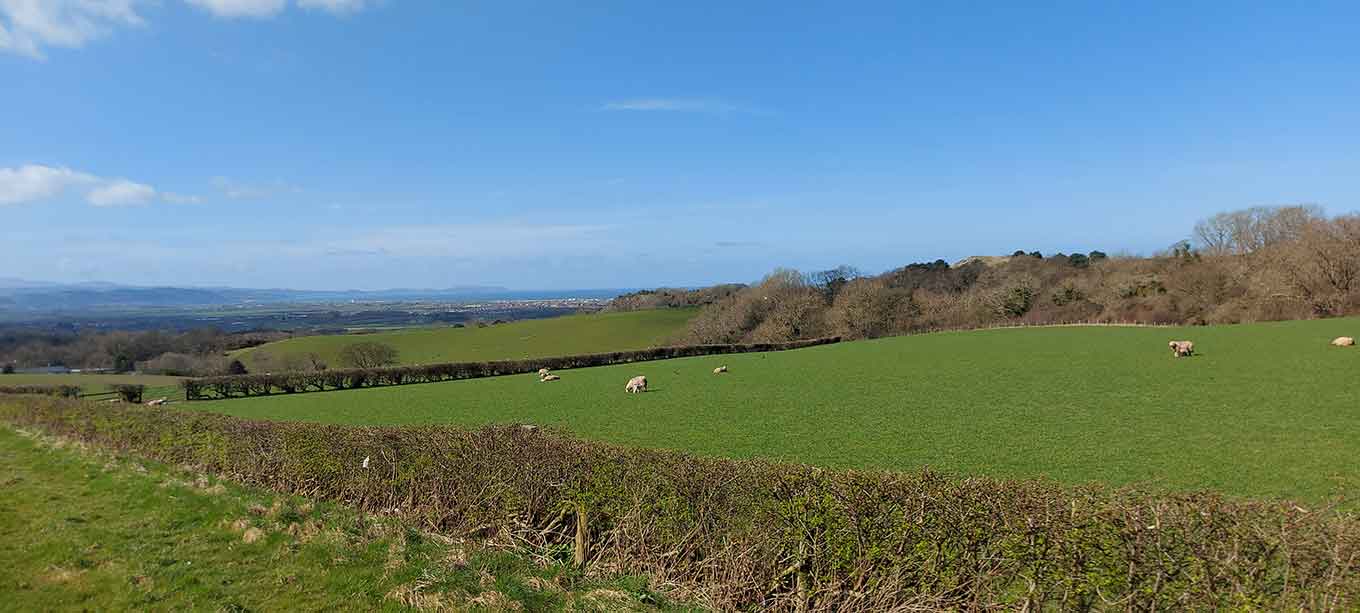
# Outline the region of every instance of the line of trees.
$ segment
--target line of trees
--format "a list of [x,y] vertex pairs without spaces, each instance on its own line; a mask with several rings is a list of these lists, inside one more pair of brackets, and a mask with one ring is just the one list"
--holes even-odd
[[553,370],[579,368],[695,356],[787,350],[839,342],[839,338],[824,338],[774,344],[738,344],[661,347],[632,351],[536,358],[531,359],[401,366],[351,368],[309,371],[273,372],[186,379],[181,382],[187,400],[242,397],[362,388],[448,381],[535,372],[541,368]]
[[229,362],[221,356],[226,352],[291,337],[291,333],[270,331],[231,333],[211,328],[196,329],[182,332],[147,331],[142,332],[74,330],[53,328],[49,329],[13,328],[0,329],[0,367],[19,368],[54,366],[88,369],[109,369],[119,373],[138,370],[150,373],[186,376],[217,374],[224,373]]
[[783,268],[706,306],[677,341],[688,343],[775,342],[834,335],[852,339],[991,325],[1085,322],[1172,324],[1229,323],[1336,316],[1360,313],[1360,214],[1327,217],[1317,206],[1257,207],[1216,215],[1195,225],[1194,236],[1150,257],[1112,256],[1098,250],[1085,253],[1045,255],[1037,251],[1017,250],[1011,256],[970,258],[953,266],[941,260],[913,264],[872,277],[846,266],[809,274]]

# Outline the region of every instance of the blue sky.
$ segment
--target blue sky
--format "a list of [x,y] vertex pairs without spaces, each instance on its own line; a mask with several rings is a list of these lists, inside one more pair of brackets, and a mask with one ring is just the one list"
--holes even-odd
[[1149,253],[1187,236],[1196,218],[1253,205],[1309,202],[1338,214],[1360,208],[1360,5],[1297,3],[875,3],[546,3],[413,0],[0,0],[0,276],[62,281],[312,288],[438,287],[477,284],[539,289],[681,285],[754,280],[778,265],[810,270],[848,263],[873,273],[915,261],[1027,250]]

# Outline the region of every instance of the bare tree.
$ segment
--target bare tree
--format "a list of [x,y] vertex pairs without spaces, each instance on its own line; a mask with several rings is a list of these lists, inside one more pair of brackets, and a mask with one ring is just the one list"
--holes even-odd
[[389,345],[371,341],[365,341],[350,344],[341,349],[339,356],[340,362],[346,366],[356,368],[375,368],[397,364],[398,351]]
[[1313,221],[1306,226],[1300,238],[1281,249],[1280,261],[1286,275],[1302,298],[1312,305],[1316,313],[1324,315],[1341,315],[1346,313],[1348,306],[1360,299],[1360,215],[1348,215],[1325,221]]
[[1195,241],[1200,251],[1210,256],[1239,255],[1251,253],[1276,244],[1297,240],[1312,222],[1324,219],[1323,209],[1315,205],[1291,205],[1274,207],[1257,207],[1218,214],[1197,223],[1194,229]]

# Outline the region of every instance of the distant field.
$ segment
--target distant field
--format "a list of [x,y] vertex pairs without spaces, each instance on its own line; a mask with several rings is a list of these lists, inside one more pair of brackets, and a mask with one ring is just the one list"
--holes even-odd
[[250,367],[260,354],[280,355],[317,353],[328,364],[339,366],[338,353],[347,344],[364,341],[387,343],[398,349],[400,362],[406,364],[496,360],[617,351],[643,348],[664,344],[683,328],[696,311],[692,309],[666,309],[631,312],[574,315],[545,319],[519,321],[480,328],[419,328],[361,335],[315,336],[290,339],[240,351],[235,355]]
[[109,385],[120,384],[139,384],[147,386],[146,396],[149,398],[172,395],[179,390],[179,377],[152,375],[101,375],[69,374],[13,374],[0,376],[0,386],[35,385],[76,385],[81,387],[84,394],[97,394],[107,392]]
[[[527,375],[445,383],[195,403],[180,406],[257,418],[305,420],[352,424],[386,424],[523,422],[556,425],[595,439],[727,456],[765,456],[829,466],[913,469],[926,464],[953,473],[1019,477],[1043,475],[1065,482],[1137,483],[1156,489],[1211,489],[1237,495],[1294,497],[1315,500],[1360,486],[1360,348],[1333,348],[1327,342],[1336,335],[1360,336],[1360,319],[1340,319],[1184,329],[1085,327],[1015,329],[948,333],[848,343],[781,353],[714,356],[560,372],[563,380],[544,384]],[[1165,344],[1172,338],[1192,338],[1200,354],[1175,360]],[[634,374],[646,374],[653,390],[640,396],[623,393],[624,382]],[[720,363],[731,367],[727,376],[710,373]]]

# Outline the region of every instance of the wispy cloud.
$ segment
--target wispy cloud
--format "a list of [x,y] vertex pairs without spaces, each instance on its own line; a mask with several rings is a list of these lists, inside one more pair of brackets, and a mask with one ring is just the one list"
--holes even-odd
[[0,168],[0,206],[29,204],[58,199],[67,193],[73,191],[83,192],[85,201],[94,206],[109,207],[145,205],[157,200],[178,204],[200,202],[198,197],[159,191],[150,185],[121,178],[105,178],[89,173],[62,167],[30,164],[12,168]]
[[737,248],[757,247],[762,246],[762,243],[755,241],[739,241],[721,240],[714,243],[714,247],[726,249]]
[[[144,8],[158,7],[163,3],[159,0],[0,0],[0,52],[10,52],[40,60],[45,58],[45,49],[52,47],[81,48],[90,42],[107,36],[117,29],[147,25]],[[341,15],[354,14],[379,4],[380,0],[183,0],[186,4],[196,7],[218,18],[231,19],[249,18],[260,19],[272,18],[286,10],[294,2],[299,9]]]
[[754,107],[730,102],[718,99],[704,98],[639,98],[607,102],[600,107],[603,111],[637,112],[666,112],[723,114],[760,112]]
[[391,227],[372,231],[346,239],[328,242],[324,247],[329,252],[359,252],[411,257],[480,257],[539,256],[597,248],[603,244],[613,226],[596,224],[549,224],[515,221],[490,222],[428,226]]
[[[220,18],[269,18],[277,15],[287,8],[290,0],[184,0],[189,4],[197,6]],[[296,0],[296,6],[302,9],[326,12],[337,15],[343,15],[357,13],[377,4],[377,0]]]
[[283,11],[287,5],[287,0],[186,0],[187,3],[205,10],[217,17],[224,18],[266,18],[274,16]]
[[108,35],[114,28],[142,26],[146,23],[135,7],[142,0],[0,0],[0,51],[7,51],[43,60],[45,47],[80,48],[88,42]]
[[294,194],[303,192],[301,188],[284,182],[258,183],[241,182],[227,177],[219,177],[212,178],[212,185],[226,197],[235,200],[260,200],[287,194]]

